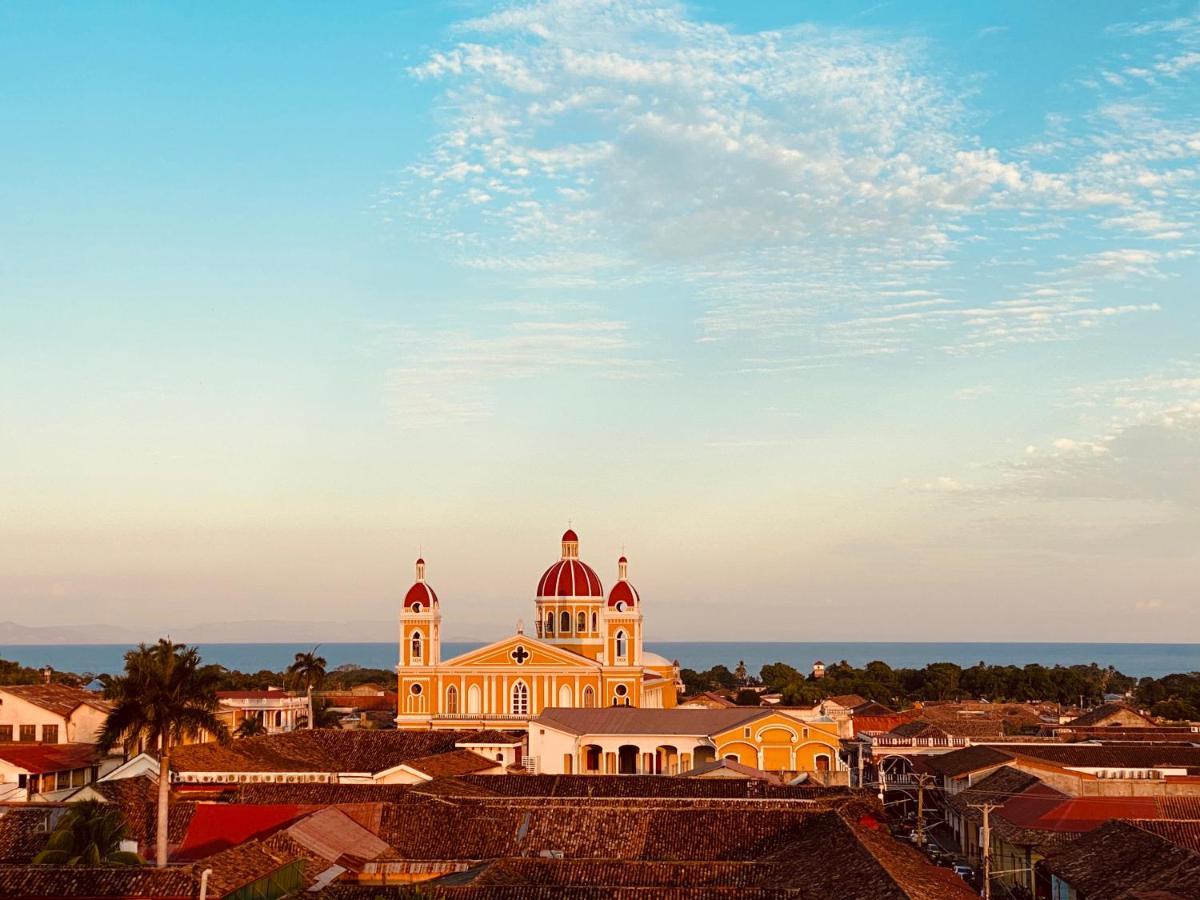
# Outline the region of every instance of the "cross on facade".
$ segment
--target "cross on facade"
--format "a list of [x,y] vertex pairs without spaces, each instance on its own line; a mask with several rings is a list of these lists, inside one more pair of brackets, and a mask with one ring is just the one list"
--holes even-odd
[[510,655],[518,665],[523,664],[531,655],[522,645],[518,645],[510,654]]

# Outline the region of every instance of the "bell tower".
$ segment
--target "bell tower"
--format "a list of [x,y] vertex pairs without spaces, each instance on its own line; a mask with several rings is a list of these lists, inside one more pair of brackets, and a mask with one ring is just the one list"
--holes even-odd
[[420,667],[435,666],[440,663],[440,630],[441,620],[440,605],[436,594],[425,580],[425,562],[423,558],[418,558],[415,565],[415,582],[406,594],[401,613],[400,667]]

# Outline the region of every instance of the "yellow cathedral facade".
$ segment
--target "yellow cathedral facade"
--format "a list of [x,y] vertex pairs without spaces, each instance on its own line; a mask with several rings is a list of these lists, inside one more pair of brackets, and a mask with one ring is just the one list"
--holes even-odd
[[620,556],[617,581],[606,595],[597,572],[579,558],[579,538],[570,528],[561,539],[561,557],[542,574],[536,589],[535,635],[526,634],[520,625],[516,634],[445,661],[441,658],[441,615],[439,598],[426,580],[424,559],[416,561],[416,580],[407,593],[401,610],[397,726],[403,729],[524,727],[528,720],[551,708],[623,707],[674,708],[679,684],[679,666],[657,654],[644,650],[641,597],[628,578],[628,560]]

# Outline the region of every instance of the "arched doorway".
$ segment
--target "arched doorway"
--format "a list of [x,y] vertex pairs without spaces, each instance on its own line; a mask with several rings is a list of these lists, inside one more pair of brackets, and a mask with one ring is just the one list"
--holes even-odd
[[634,745],[621,745],[618,749],[618,774],[637,774],[638,766],[639,748]]
[[585,774],[598,774],[602,773],[603,755],[602,748],[597,745],[584,745],[582,755],[582,772]]
[[715,761],[716,757],[715,747],[704,745],[697,745],[693,750],[692,757],[694,766],[699,766],[706,763]]

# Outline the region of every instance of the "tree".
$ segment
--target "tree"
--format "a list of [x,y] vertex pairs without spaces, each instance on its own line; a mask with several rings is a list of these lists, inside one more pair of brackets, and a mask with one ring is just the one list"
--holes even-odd
[[197,649],[162,639],[153,645],[142,644],[125,654],[125,674],[106,680],[106,696],[115,703],[106,720],[98,741],[98,749],[103,753],[135,741],[147,749],[158,749],[159,765],[156,843],[156,864],[163,868],[167,863],[170,756],[173,746],[187,739],[196,739],[206,732],[223,742],[229,740],[228,728],[217,716],[218,702],[216,692],[220,676],[216,667],[202,665]]
[[734,699],[734,703],[740,706],[758,706],[762,704],[761,698],[757,691],[747,688],[739,690]]
[[782,662],[763,665],[760,672],[760,677],[763,684],[773,691],[780,691],[790,683],[800,680],[802,676],[798,670],[791,666]]
[[310,652],[299,652],[295,654],[293,663],[289,666],[287,673],[294,683],[302,683],[306,691],[308,702],[308,726],[310,730],[315,727],[315,718],[312,695],[313,688],[320,685],[324,679],[326,672],[326,659],[315,654],[320,645],[316,645]]
[[745,685],[747,682],[747,670],[743,659],[739,661],[734,671],[734,673],[739,685]]
[[37,865],[72,866],[140,866],[144,861],[135,853],[122,850],[120,845],[125,836],[126,826],[119,809],[94,800],[85,800],[73,804],[62,817],[43,850],[34,857],[33,863]]
[[241,738],[247,738],[265,734],[267,730],[262,721],[258,716],[249,716],[241,722],[235,732],[236,737]]

